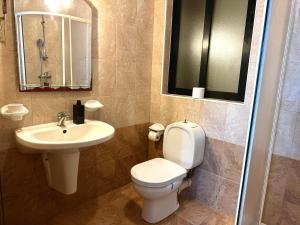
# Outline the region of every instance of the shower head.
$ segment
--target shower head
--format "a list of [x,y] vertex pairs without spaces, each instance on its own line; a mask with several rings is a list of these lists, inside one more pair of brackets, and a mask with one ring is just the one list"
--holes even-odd
[[37,45],[39,48],[43,48],[45,46],[45,42],[41,39],[38,39],[37,41]]
[[42,51],[41,58],[44,62],[45,61],[48,59],[48,56],[44,47]]
[[46,52],[45,45],[45,41],[41,39],[38,39],[37,41],[37,45],[39,49],[40,53],[40,58],[44,61],[46,61],[48,58],[48,56]]

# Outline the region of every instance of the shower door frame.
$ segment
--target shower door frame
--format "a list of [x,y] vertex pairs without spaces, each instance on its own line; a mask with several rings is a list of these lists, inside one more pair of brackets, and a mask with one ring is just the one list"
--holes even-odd
[[260,51],[259,67],[254,96],[249,129],[248,132],[248,139],[246,145],[246,151],[244,161],[243,172],[240,189],[239,199],[236,216],[236,225],[259,225],[261,222],[270,166],[273,149],[280,106],[283,84],[286,70],[287,58],[290,46],[290,42],[296,10],[296,0],[290,0],[287,7],[289,16],[286,22],[287,27],[283,46],[282,56],[280,56],[281,64],[280,71],[276,74],[267,74],[271,58],[268,53],[273,46],[268,49],[269,37],[272,31],[270,30],[273,13],[273,5],[276,0],[266,0],[265,11],[264,31],[262,45]]

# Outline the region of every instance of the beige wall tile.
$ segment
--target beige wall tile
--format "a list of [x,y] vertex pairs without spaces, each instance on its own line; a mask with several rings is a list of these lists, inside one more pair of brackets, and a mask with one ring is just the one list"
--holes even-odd
[[209,207],[213,208],[217,208],[216,207],[218,196],[220,183],[219,177],[215,174],[199,168],[198,167],[196,171],[192,181],[192,185],[189,191],[193,192],[190,194],[195,198],[199,200]]
[[150,103],[149,105],[150,99],[150,94],[144,94],[146,95],[140,94],[142,95],[137,95],[135,99],[135,124],[137,124],[148,123],[150,119]]
[[281,106],[281,110],[285,111],[294,112],[298,112],[298,105],[299,105],[298,101],[291,101],[283,99],[282,98]]
[[135,101],[134,96],[133,96],[127,95],[129,96],[121,96],[116,98],[115,113],[116,113],[115,126],[117,127],[121,127],[130,126],[134,125],[135,121]]
[[93,41],[96,42],[98,47],[98,52],[95,52],[94,58],[97,58],[105,60],[110,60],[115,58],[116,56],[116,25],[113,20],[104,18],[100,18],[97,22],[98,26],[97,27],[98,34],[96,37],[97,39]]
[[135,96],[136,78],[136,62],[134,61],[117,61],[116,74],[116,95],[119,97],[123,97],[129,95]]
[[241,105],[236,105],[230,104],[232,105],[228,105],[226,117],[224,136],[225,141],[240,145],[244,145],[246,143],[249,120],[250,110],[251,108],[248,104],[247,106]]
[[300,160],[300,113],[298,113],[296,119],[295,132],[293,138],[293,144],[294,150],[292,159],[293,158],[299,160]]
[[156,103],[151,102],[150,113],[150,121],[151,123],[155,123],[159,121],[160,121],[160,101],[158,102],[154,102]]
[[116,0],[117,19],[118,23],[129,24],[135,24],[137,15],[137,0]]
[[220,184],[217,203],[216,204],[216,209],[226,215],[231,216],[235,216],[237,206],[239,190],[239,183],[236,183],[226,179],[220,179]]
[[275,143],[274,149],[274,153],[279,155],[286,156],[292,156],[292,155],[294,151],[293,140],[297,118],[297,113],[284,111],[280,111],[277,127]]
[[97,118],[114,126],[115,126],[115,122],[116,118],[115,109],[116,101],[114,97],[102,97],[101,96],[100,101],[104,106],[98,113],[98,117]]
[[206,101],[202,104],[200,117],[201,123],[200,123],[204,130],[207,136],[215,139],[224,140],[224,135],[227,111],[228,104],[224,103],[220,102],[221,103],[211,102]]
[[239,184],[224,178],[214,173],[212,173],[200,168],[197,168],[194,175],[192,179],[192,187],[188,190],[190,196],[200,201],[207,206],[216,210],[226,215],[231,216],[235,216],[235,213],[237,205],[238,194],[239,188]]
[[106,60],[99,60],[98,63],[98,85],[93,87],[96,89],[98,89],[99,96],[114,96],[116,92],[116,61]]
[[[153,14],[154,10],[155,1],[143,0],[138,0],[137,3],[137,17],[136,21],[139,27],[140,26],[146,28],[149,30],[152,30],[153,28],[154,12]],[[152,33],[151,31],[150,33]]]
[[62,93],[54,93],[50,95],[46,93],[33,93],[32,96],[32,104],[33,124],[49,123],[50,122],[57,121],[57,113],[67,111],[67,108],[64,94]]
[[[142,61],[144,62],[137,61],[136,64],[136,68],[135,87],[135,91],[137,95],[143,94],[146,93],[150,94],[151,84],[151,80],[152,68],[151,61]],[[150,108],[150,97],[148,103]]]
[[229,143],[228,143],[214,139],[206,139],[206,145],[204,159],[203,163],[199,166],[203,169],[218,175],[234,182],[239,183],[240,181],[243,163],[243,159],[244,151],[243,147]]
[[125,50],[129,51],[136,52],[136,45],[137,33],[137,29],[136,25],[121,24],[117,24],[117,30],[116,41],[117,49]]

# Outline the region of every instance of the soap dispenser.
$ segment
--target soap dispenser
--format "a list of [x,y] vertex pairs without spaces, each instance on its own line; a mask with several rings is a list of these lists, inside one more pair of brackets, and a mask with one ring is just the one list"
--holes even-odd
[[73,105],[73,120],[74,124],[83,124],[85,119],[85,110],[84,105],[82,105],[80,100],[77,100],[77,103]]

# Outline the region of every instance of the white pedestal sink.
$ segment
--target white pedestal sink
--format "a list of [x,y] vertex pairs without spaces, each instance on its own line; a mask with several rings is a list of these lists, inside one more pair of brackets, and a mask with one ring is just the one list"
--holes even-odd
[[15,131],[17,143],[21,152],[27,154],[41,154],[49,186],[65,194],[71,194],[76,192],[77,186],[78,168],[81,148],[96,145],[107,141],[113,137],[115,130],[112,126],[106,123],[99,121],[85,120],[84,124],[77,125],[70,121],[65,122],[66,126],[62,128],[56,125],[58,123],[51,123],[27,127],[22,128]]

